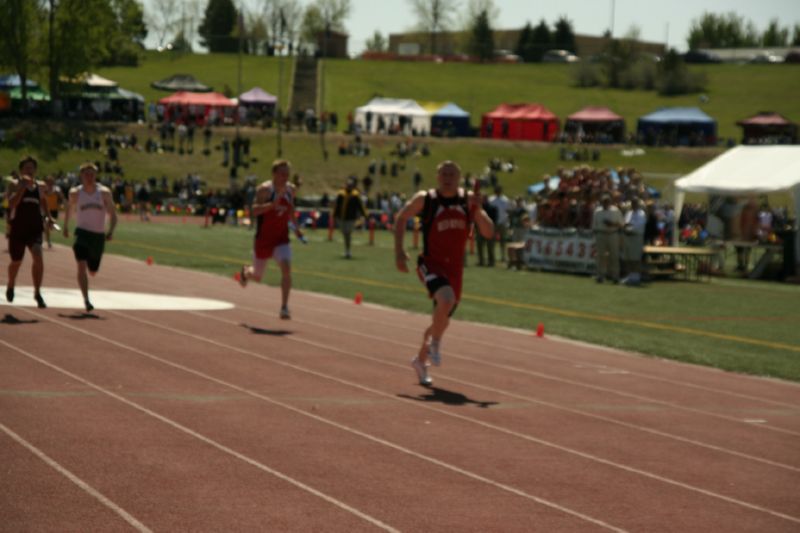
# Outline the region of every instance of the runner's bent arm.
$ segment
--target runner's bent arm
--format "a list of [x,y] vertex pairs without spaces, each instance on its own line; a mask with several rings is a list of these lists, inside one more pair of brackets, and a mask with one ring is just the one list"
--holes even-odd
[[257,189],[255,201],[252,207],[252,216],[259,216],[272,209],[274,209],[274,202],[269,200],[272,190],[272,185],[267,185],[263,184]]
[[77,197],[78,193],[76,188],[70,189],[68,203],[65,210],[65,214],[63,232],[64,237],[67,238],[69,237],[69,224],[70,216],[75,207],[77,203]]
[[408,272],[407,262],[409,258],[404,249],[404,237],[407,221],[422,211],[425,201],[426,191],[420,191],[410,200],[406,204],[396,215],[395,224],[395,260],[397,269],[402,272]]
[[473,193],[469,191],[468,195],[470,202],[471,211],[473,220],[478,230],[483,237],[487,239],[491,239],[495,232],[494,224],[491,219],[481,206],[481,196]]
[[106,210],[110,218],[110,223],[108,231],[106,235],[106,240],[111,240],[117,223],[117,215],[116,208],[114,204],[112,195],[110,190],[106,189],[102,189],[102,195],[103,199]]

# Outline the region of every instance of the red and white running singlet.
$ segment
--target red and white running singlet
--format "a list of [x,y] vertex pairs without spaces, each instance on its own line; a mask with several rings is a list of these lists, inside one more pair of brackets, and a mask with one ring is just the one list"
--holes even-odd
[[[423,253],[420,257],[420,277],[433,275],[445,278],[453,289],[457,300],[460,300],[463,272],[463,264],[466,244],[469,236],[471,221],[469,211],[467,194],[463,189],[459,189],[458,194],[450,198],[441,197],[435,189],[427,192],[423,209],[421,214],[424,244]],[[429,281],[423,278],[423,282]]]
[[289,226],[292,208],[294,204],[294,199],[292,191],[288,188],[278,196],[272,188],[269,201],[276,204],[274,208],[262,214],[257,217],[257,232],[255,238],[255,254],[258,259],[267,259],[271,257],[275,248],[281,245],[289,243]]

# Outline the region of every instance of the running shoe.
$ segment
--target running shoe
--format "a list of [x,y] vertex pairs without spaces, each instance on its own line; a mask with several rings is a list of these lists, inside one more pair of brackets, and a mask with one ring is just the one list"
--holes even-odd
[[431,340],[428,346],[428,357],[432,365],[437,366],[437,367],[441,365],[441,355],[439,349],[439,342],[437,341]]
[[419,384],[423,386],[432,386],[432,379],[428,376],[427,369],[426,365],[420,361],[418,357],[416,357],[412,360],[411,365],[416,372],[418,379]]
[[14,298],[14,287],[7,287],[6,294],[6,298],[8,302],[13,302]]
[[86,312],[90,312],[94,310],[94,307],[88,299],[86,299],[85,302],[85,306]]
[[47,306],[40,293],[36,292],[34,296],[38,308],[43,309],[47,307]]
[[242,266],[240,271],[239,274],[238,279],[239,283],[243,288],[246,287],[247,283],[246,267]]
[[282,307],[280,311],[280,318],[284,320],[288,320],[292,318],[291,317],[288,307]]

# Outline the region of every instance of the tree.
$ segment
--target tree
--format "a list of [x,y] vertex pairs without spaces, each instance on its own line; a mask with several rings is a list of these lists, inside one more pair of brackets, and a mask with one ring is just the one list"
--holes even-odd
[[[151,8],[147,14],[147,22],[150,27],[154,29],[158,42],[158,46],[162,47],[166,45],[168,36],[172,35],[178,28],[181,22],[181,13],[178,9],[178,0],[151,0]],[[186,33],[185,28],[180,28],[181,33]]]
[[438,53],[437,40],[437,36],[441,32],[449,29],[453,22],[453,15],[457,12],[458,4],[458,0],[409,0],[413,10],[417,18],[418,28],[422,31],[430,34],[430,46],[429,53],[434,54]]
[[786,47],[789,41],[789,28],[781,28],[777,19],[770,20],[770,22],[762,37],[762,46],[769,47]]
[[464,12],[464,19],[460,25],[466,32],[471,32],[475,22],[484,11],[487,15],[489,26],[494,27],[499,19],[500,11],[496,5],[494,0],[468,0],[467,6]]
[[100,62],[105,65],[122,65],[137,66],[141,51],[144,47],[143,43],[148,33],[141,4],[136,0],[111,0],[110,5],[111,11],[109,15],[113,22],[107,28],[108,55]]
[[494,54],[494,47],[493,32],[490,25],[488,12],[484,10],[477,15],[472,25],[469,46],[470,55],[478,58],[482,62],[492,61]]
[[692,21],[687,39],[690,50],[701,48],[734,48],[759,46],[761,37],[752,21],[747,21],[742,17],[732,12],[725,15],[719,15],[706,12],[698,19]]
[[640,57],[640,51],[639,40],[640,30],[633,25],[622,39],[612,39],[609,32],[608,36],[609,40],[602,54],[602,64],[607,86],[614,88],[622,87],[631,88],[630,78],[629,74],[631,70]]
[[543,18],[538,25],[533,29],[530,40],[527,52],[532,61],[541,61],[542,58],[545,52],[552,46],[553,36],[547,24]]
[[198,30],[201,37],[201,44],[211,52],[233,53],[238,51],[238,43],[233,34],[237,27],[237,12],[232,0],[209,0],[205,11],[204,18]]
[[800,46],[800,24],[796,24],[794,27],[792,40],[791,43],[792,46]]
[[43,19],[43,14],[36,3],[28,0],[0,0],[0,11],[3,15],[0,19],[0,63],[14,68],[21,79],[21,86],[23,106],[27,108],[27,80],[34,69],[37,53],[36,43],[40,42],[40,36],[44,28]]
[[350,0],[316,0],[306,8],[301,26],[301,39],[308,45],[314,47],[317,41],[317,37],[321,32],[338,31],[345,31],[344,22],[349,15],[351,10]]
[[552,37],[552,42],[554,47],[572,52],[576,52],[575,35],[572,23],[566,16],[561,16],[556,22],[554,26],[554,31]]
[[376,30],[371,38],[367,39],[365,47],[368,52],[383,52],[387,51],[388,47],[388,43],[384,36],[379,32],[381,31]]

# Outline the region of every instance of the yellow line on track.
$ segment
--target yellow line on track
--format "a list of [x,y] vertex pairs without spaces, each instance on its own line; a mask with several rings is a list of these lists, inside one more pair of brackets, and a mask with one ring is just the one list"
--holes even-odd
[[[605,322],[624,325],[630,325],[648,329],[706,337],[744,344],[800,353],[800,346],[739,336],[701,330],[646,321],[569,310],[542,305],[518,302],[503,299],[464,293],[461,300],[470,301],[499,306],[536,311],[567,317]],[[294,268],[297,273],[319,278],[418,293],[420,290],[403,285],[368,279],[345,276],[302,269]],[[183,252],[161,247],[124,241],[113,241],[119,244],[145,250],[162,252],[168,254],[188,257],[201,258],[238,265],[243,263],[242,259],[216,255]]]

